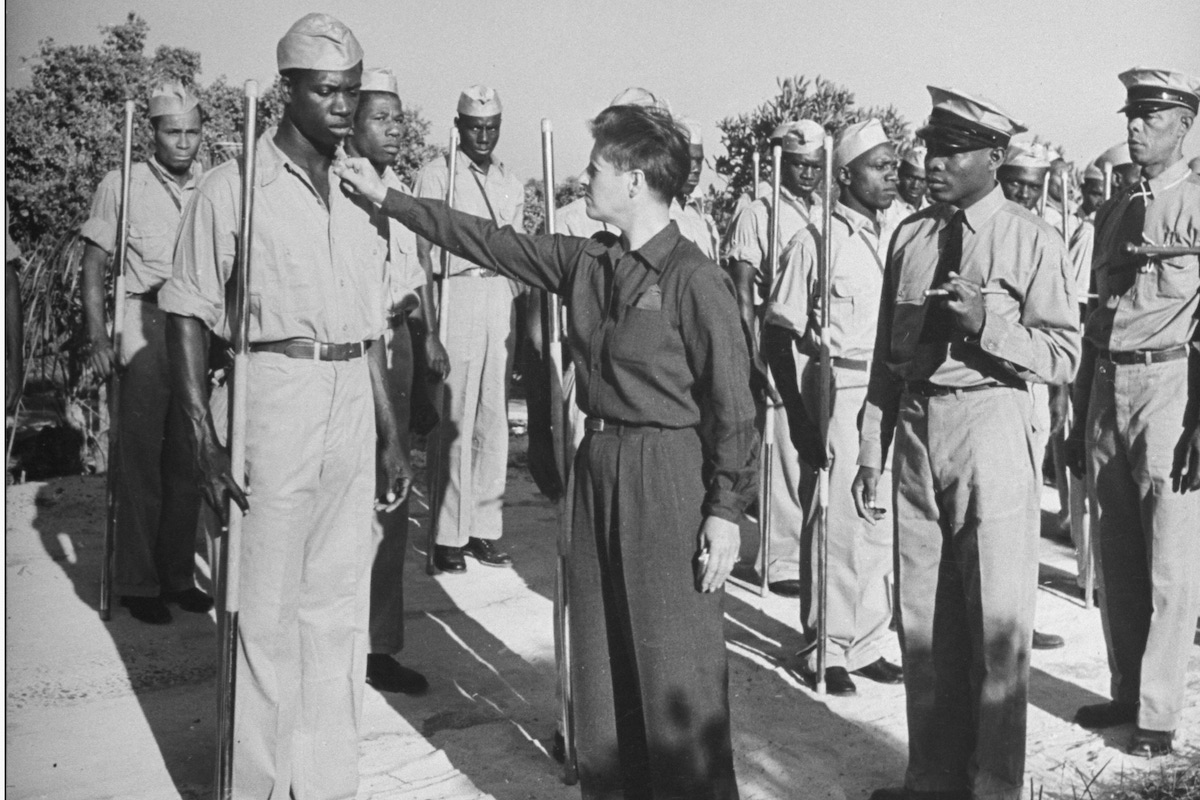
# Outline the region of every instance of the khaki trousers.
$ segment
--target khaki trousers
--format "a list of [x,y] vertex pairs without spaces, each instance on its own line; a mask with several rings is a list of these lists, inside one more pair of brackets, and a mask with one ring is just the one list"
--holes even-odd
[[515,341],[513,291],[508,280],[500,277],[456,276],[452,280],[446,347],[450,361],[450,374],[445,383],[443,405],[445,417],[438,427],[438,443],[441,448],[442,494],[439,505],[437,545],[463,547],[469,538],[498,539],[502,534],[502,513],[508,455],[507,387]]
[[119,596],[157,597],[161,592],[178,592],[194,587],[195,548],[200,498],[194,460],[182,413],[170,390],[165,338],[166,315],[153,303],[130,297],[125,302],[120,362],[124,365],[118,421],[118,445],[114,467],[120,471],[117,486],[118,513],[115,546],[114,592]]
[[1087,426],[1091,495],[1096,498],[1097,512],[1093,530],[1097,535],[1100,605],[1112,676],[1111,690],[1114,701],[1140,703],[1138,726],[1152,730],[1176,730],[1184,706],[1187,663],[1191,654],[1200,604],[1200,493],[1180,494],[1172,489],[1170,475],[1174,451],[1182,435],[1188,395],[1188,360],[1146,365],[1116,365],[1098,358],[1092,388]]
[[[893,534],[888,519],[872,526],[858,517],[850,487],[856,474],[859,436],[858,417],[866,396],[867,373],[834,368],[833,396],[827,441],[832,454],[827,561],[826,667],[842,667],[852,671],[877,661],[892,615],[887,579],[893,572]],[[807,657],[811,670],[816,668],[816,640],[818,635],[817,568],[817,474],[806,468],[801,493],[807,513],[803,536],[804,568],[802,607],[806,638],[813,646]],[[802,393],[811,419],[818,419],[819,368],[814,359],[802,377]],[[891,495],[891,471],[883,470],[876,496],[882,498]]]
[[364,358],[339,363],[300,360],[273,353],[250,355],[246,470],[252,493],[242,539],[233,796],[241,800],[337,800],[355,798],[358,782],[358,731],[366,666],[373,489],[375,482],[375,420],[368,366]]
[[901,400],[894,448],[894,481],[897,547],[897,580],[903,622],[901,635],[907,702],[910,753],[905,786],[911,790],[967,792],[975,797],[1020,798],[1024,773],[1027,693],[1036,583],[1039,508],[1030,399],[1024,390],[1001,388],[929,398],[906,393]]
[[801,540],[805,522],[805,513],[801,503],[802,486],[815,480],[807,466],[803,465],[792,441],[786,412],[783,405],[767,407],[766,413],[774,415],[774,453],[769,478],[771,485],[770,559],[768,565],[768,578],[770,582],[801,579],[802,546]]

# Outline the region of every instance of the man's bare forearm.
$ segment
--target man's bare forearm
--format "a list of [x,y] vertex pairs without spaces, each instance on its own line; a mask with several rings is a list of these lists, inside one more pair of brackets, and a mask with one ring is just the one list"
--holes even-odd
[[167,314],[166,341],[172,393],[180,404],[188,423],[189,431],[197,442],[208,436],[217,441],[215,426],[209,408],[207,386],[207,361],[209,332],[201,321],[193,317]]
[[105,309],[105,276],[110,255],[94,243],[88,242],[85,249],[81,264],[81,294],[86,330],[89,340],[103,339],[107,334],[107,323]]

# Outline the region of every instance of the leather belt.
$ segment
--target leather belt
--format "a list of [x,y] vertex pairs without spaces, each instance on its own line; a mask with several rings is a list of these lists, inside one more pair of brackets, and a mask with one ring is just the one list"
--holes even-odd
[[961,387],[945,386],[932,383],[928,381],[905,381],[905,392],[927,398],[940,397],[960,393],[968,393],[999,388],[1012,388],[1002,383],[991,383]]
[[145,292],[137,293],[127,293],[127,297],[144,302],[156,304],[159,292],[157,288]]
[[831,362],[833,366],[843,369],[866,372],[870,370],[871,361],[845,358],[839,357],[832,357]]
[[1189,349],[1188,345],[1180,345],[1175,347],[1157,350],[1110,351],[1102,349],[1099,353],[1099,357],[1107,360],[1116,365],[1150,364],[1167,362],[1187,358]]
[[249,348],[251,352],[268,352],[281,354],[290,358],[321,361],[349,361],[363,356],[369,349],[374,340],[345,343],[325,343],[303,338],[293,338],[272,342],[253,343]]
[[666,429],[662,426],[647,424],[629,424],[610,421],[595,417],[587,417],[584,424],[585,430],[595,432],[606,432],[620,435],[627,433],[639,432],[639,433],[660,431]]

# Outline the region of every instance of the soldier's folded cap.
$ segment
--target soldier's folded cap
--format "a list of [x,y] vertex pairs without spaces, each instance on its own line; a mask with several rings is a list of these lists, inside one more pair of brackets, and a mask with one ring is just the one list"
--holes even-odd
[[702,128],[699,122],[690,118],[676,118],[676,122],[688,137],[689,145],[694,146],[703,146],[702,132]]
[[363,70],[360,91],[365,92],[375,92],[388,93],[399,97],[398,84],[396,76],[389,68],[368,68]]
[[838,137],[834,150],[834,157],[835,167],[845,166],[859,156],[879,145],[886,144],[890,141],[879,120],[873,118],[847,126]]
[[1082,179],[1085,181],[1090,180],[1103,181],[1103,171],[1101,166],[1095,160],[1087,165],[1083,173]]
[[825,133],[823,126],[814,121],[805,119],[785,122],[778,125],[771,134],[771,142],[778,140],[782,142],[782,152],[812,156],[822,152]]
[[498,94],[494,89],[481,85],[474,85],[469,87],[461,93],[457,107],[457,113],[461,115],[479,117],[491,117],[502,113],[502,107]]
[[933,108],[926,125],[917,131],[917,135],[928,142],[935,142],[958,150],[981,149],[991,147],[1007,147],[1011,137],[1026,130],[1025,125],[997,106],[994,102],[950,88],[927,86],[932,102]]
[[669,112],[669,106],[665,99],[660,98],[651,92],[641,87],[628,87],[613,98],[608,106],[630,105],[634,106],[655,108]]
[[277,45],[277,67],[280,72],[291,69],[301,69],[327,71],[341,71],[351,69],[363,60],[363,52],[361,46],[349,28],[332,16],[322,13],[309,13],[293,24]]
[[1123,141],[1109,148],[1096,159],[1096,163],[1103,169],[1104,164],[1111,164],[1114,168],[1133,163],[1132,162],[1127,142]]
[[185,87],[177,80],[161,82],[152,91],[149,103],[149,118],[167,115],[180,115],[188,112],[199,105],[199,101],[191,91]]
[[1048,149],[1044,144],[1035,142],[1011,142],[1005,153],[1004,166],[1038,170],[1047,170],[1052,166]]
[[1127,112],[1131,110],[1151,111],[1174,107],[1185,107],[1196,113],[1200,108],[1200,79],[1175,70],[1137,67],[1121,73],[1118,77],[1127,90],[1126,102],[1119,112]]
[[921,176],[925,176],[925,159],[927,151],[925,147],[918,145],[913,145],[906,150],[902,157],[902,162],[906,164]]

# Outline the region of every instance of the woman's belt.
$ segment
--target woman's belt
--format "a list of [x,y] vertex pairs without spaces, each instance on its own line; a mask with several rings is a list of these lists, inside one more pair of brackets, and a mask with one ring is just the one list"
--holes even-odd
[[268,352],[281,354],[290,358],[323,361],[348,361],[364,356],[369,349],[374,340],[359,341],[347,343],[326,343],[304,338],[293,338],[271,342],[265,342],[250,344],[250,352]]

